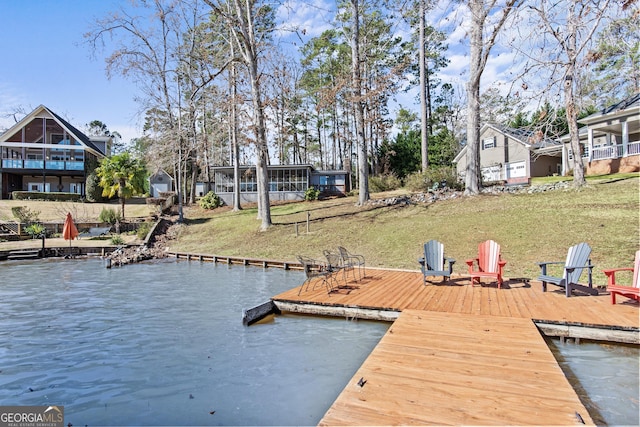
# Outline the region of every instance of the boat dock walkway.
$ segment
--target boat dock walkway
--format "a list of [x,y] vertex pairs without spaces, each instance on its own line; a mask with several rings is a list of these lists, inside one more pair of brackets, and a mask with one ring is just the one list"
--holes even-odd
[[320,421],[320,425],[592,425],[593,419],[565,376],[542,335],[603,340],[639,344],[638,303],[611,304],[610,295],[565,297],[563,289],[544,291],[536,281],[514,279],[506,280],[501,290],[494,284],[471,286],[467,277],[454,277],[448,282],[423,285],[421,272],[367,269],[366,277],[359,282],[351,281],[329,294],[319,281],[301,289],[297,287],[273,297],[272,303],[281,311],[385,320],[394,320],[393,324]]
[[594,424],[592,418],[561,370],[552,353],[532,322],[527,319],[405,310],[397,319],[322,418],[319,425],[563,425]]

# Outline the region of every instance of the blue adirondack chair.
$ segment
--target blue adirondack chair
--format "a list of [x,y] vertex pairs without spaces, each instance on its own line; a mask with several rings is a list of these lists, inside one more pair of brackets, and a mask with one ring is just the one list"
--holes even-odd
[[456,261],[454,259],[445,257],[444,252],[444,245],[438,241],[435,240],[431,240],[424,244],[424,257],[417,259],[421,266],[421,270],[423,274],[423,284],[426,285],[427,277],[439,276],[443,276],[443,282],[452,275],[453,265]]
[[[553,264],[563,264],[563,262],[541,262],[537,263],[541,268],[541,273],[538,278],[542,283],[542,290],[546,293],[547,287],[547,282],[565,289],[566,297],[570,297],[573,290],[577,290],[592,295],[598,295],[598,290],[593,288],[592,281],[592,272],[593,266],[590,259],[591,247],[586,243],[582,242],[569,248],[566,260],[564,264],[562,275],[554,276],[550,275],[547,270],[547,266]],[[588,273],[588,278],[587,285],[579,284],[580,278],[585,268]]]

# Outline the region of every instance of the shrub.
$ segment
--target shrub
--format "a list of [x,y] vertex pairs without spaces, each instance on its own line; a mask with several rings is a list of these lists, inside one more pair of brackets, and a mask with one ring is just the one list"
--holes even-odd
[[198,202],[201,208],[210,210],[222,206],[222,201],[220,197],[212,191],[209,191],[206,195],[201,198]]
[[58,201],[62,202],[69,201],[77,202],[82,200],[82,196],[80,194],[72,193],[57,192],[49,193],[41,192],[19,191],[12,191],[11,194],[11,198],[15,200],[33,200],[54,201]]
[[124,244],[124,240],[123,239],[120,235],[116,234],[112,236],[110,240],[113,245],[120,245]]
[[136,234],[137,238],[141,239],[139,240],[144,240],[150,231],[153,225],[153,223],[147,222],[142,222],[137,229]]
[[43,236],[45,232],[45,228],[42,224],[36,223],[34,223],[25,228],[25,232],[30,235],[34,238]]
[[21,206],[11,207],[12,215],[21,223],[27,223],[37,222],[40,212],[38,211],[32,211],[27,207]]
[[319,199],[320,191],[314,187],[309,187],[305,192],[304,199],[307,201],[311,201]]
[[100,180],[94,171],[87,176],[86,185],[86,197],[88,201],[93,202],[102,202],[104,199],[102,195],[103,188],[99,185]]
[[435,189],[445,187],[453,189],[460,190],[463,188],[463,184],[458,181],[455,168],[451,167],[440,167],[438,168],[431,168],[424,173],[418,172],[410,175],[406,178],[405,185],[409,190],[419,192],[424,192]]
[[379,192],[395,190],[401,187],[401,181],[395,175],[387,175],[373,176],[369,178],[369,185],[370,191],[374,193]]
[[121,213],[119,208],[116,212],[116,210],[111,208],[103,208],[99,216],[99,220],[102,222],[107,223],[112,225],[116,223],[121,217]]

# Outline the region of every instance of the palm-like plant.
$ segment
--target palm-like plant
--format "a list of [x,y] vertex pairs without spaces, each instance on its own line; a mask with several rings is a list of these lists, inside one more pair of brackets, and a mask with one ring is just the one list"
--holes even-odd
[[146,168],[140,160],[131,157],[127,151],[108,158],[102,159],[96,173],[100,180],[99,186],[103,188],[102,196],[111,198],[116,195],[120,198],[122,217],[124,220],[125,214],[125,200],[136,194],[144,193],[145,187]]

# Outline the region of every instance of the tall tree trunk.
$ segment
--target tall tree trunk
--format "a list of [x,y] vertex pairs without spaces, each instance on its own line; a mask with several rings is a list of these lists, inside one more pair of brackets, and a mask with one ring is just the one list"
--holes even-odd
[[426,66],[425,25],[425,6],[426,0],[420,0],[419,11],[419,66],[421,113],[421,164],[423,173],[427,171],[429,165],[428,162],[428,126],[427,103],[427,85]]
[[466,156],[467,160],[465,180],[465,194],[470,195],[478,194],[481,186],[480,163],[480,81],[482,71],[483,30],[484,24],[484,13],[481,0],[471,0],[469,2],[472,18],[472,23],[470,27],[470,62],[469,79],[467,83],[467,96],[468,100],[467,113],[467,151]]
[[352,56],[353,102],[355,111],[356,131],[359,155],[358,169],[359,179],[359,194],[358,205],[363,205],[369,200],[368,171],[368,164],[367,145],[365,137],[364,120],[364,110],[362,102],[362,89],[360,65],[360,54],[359,50],[360,46],[359,37],[359,0],[351,0],[353,24],[351,43]]
[[[232,156],[234,175],[234,190],[233,211],[237,211],[241,210],[240,189],[239,150],[237,137],[238,133],[237,112],[237,73],[236,64],[232,62],[230,65],[230,90],[231,94],[230,113],[230,136],[232,148]],[[233,40],[230,40],[230,46],[231,56],[234,57],[234,44]]]
[[575,1],[569,1],[568,10],[566,49],[568,58],[566,74],[564,80],[564,92],[566,115],[569,129],[570,139],[570,145],[573,152],[573,185],[579,187],[586,184],[584,170],[584,165],[579,140],[579,132],[577,124],[577,115],[574,92],[574,85],[575,71],[577,59],[577,27],[575,7]]
[[252,100],[254,109],[257,140],[256,141],[257,159],[256,164],[258,199],[258,215],[262,222],[261,227],[263,231],[269,228],[272,224],[271,216],[270,212],[268,168],[268,151],[263,106],[258,73],[257,58],[254,57],[249,66],[249,71],[251,83]]
[[474,195],[480,193],[481,183],[480,154],[480,83],[482,74],[486,66],[489,54],[496,41],[498,35],[510,14],[521,4],[521,0],[507,0],[502,7],[502,13],[498,21],[488,31],[488,37],[486,42],[483,37],[487,19],[496,1],[486,2],[482,0],[467,0],[471,15],[470,36],[470,60],[469,79],[467,83],[467,95],[468,99],[467,116],[467,165],[465,179],[465,195]]
[[[254,113],[256,140],[256,166],[258,193],[258,216],[261,221],[261,230],[267,230],[272,224],[270,210],[268,179],[268,166],[269,160],[266,134],[264,110],[258,66],[258,44],[256,39],[253,9],[255,2],[248,0],[232,0],[225,5],[222,1],[204,0],[217,14],[225,19],[233,37],[237,42],[243,61],[247,68],[249,75]],[[228,13],[223,9],[228,6]]]

